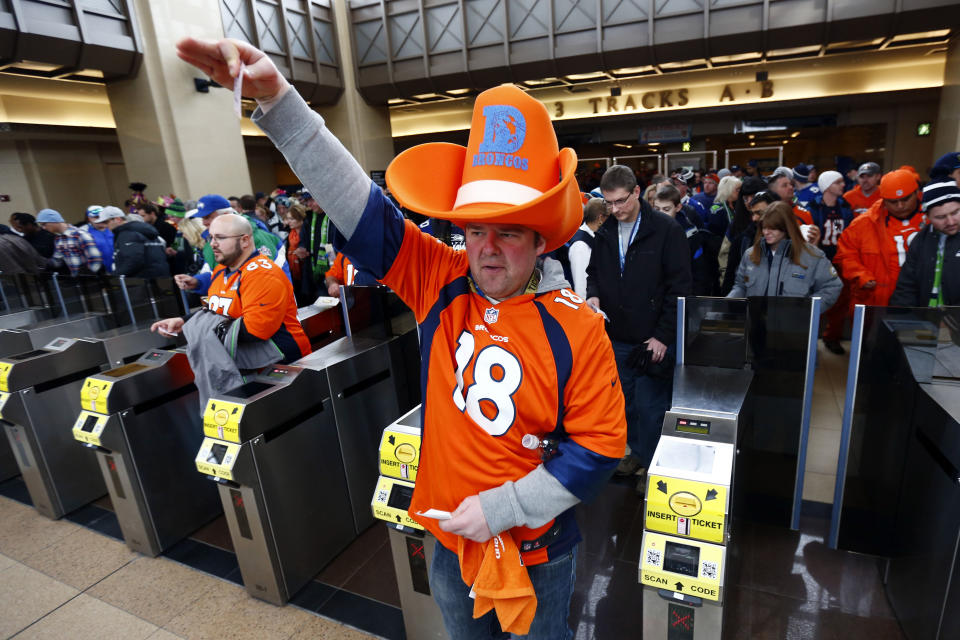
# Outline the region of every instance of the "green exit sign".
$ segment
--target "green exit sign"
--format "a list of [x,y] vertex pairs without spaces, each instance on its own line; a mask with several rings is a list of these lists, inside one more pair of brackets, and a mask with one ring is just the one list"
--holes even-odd
[[681,148],[683,152],[687,152],[691,151],[691,143],[689,142],[683,142]]
[[928,122],[924,122],[917,125],[917,136],[927,136],[931,135],[932,125]]

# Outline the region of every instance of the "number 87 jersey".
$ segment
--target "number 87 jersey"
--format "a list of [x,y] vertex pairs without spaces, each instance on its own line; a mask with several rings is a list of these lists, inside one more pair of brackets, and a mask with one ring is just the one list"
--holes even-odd
[[[409,512],[449,549],[457,551],[457,536],[441,531],[436,521],[414,515],[431,508],[453,511],[463,499],[525,476],[541,464],[540,450],[525,448],[520,442],[527,433],[542,438],[552,433],[561,438],[559,454],[545,463],[548,472],[581,501],[592,497],[604,484],[624,451],[626,429],[623,398],[612,349],[600,316],[568,289],[551,289],[542,282],[539,290],[493,304],[471,286],[466,253],[445,247],[407,221],[399,249],[382,282],[393,289],[414,311],[421,328],[421,380],[423,391],[423,437],[417,483]],[[523,558],[534,565],[569,549],[579,538],[571,513],[564,531],[567,545],[552,544],[550,551],[539,545]],[[521,526],[510,531],[520,548],[553,530],[553,522],[532,530]]]

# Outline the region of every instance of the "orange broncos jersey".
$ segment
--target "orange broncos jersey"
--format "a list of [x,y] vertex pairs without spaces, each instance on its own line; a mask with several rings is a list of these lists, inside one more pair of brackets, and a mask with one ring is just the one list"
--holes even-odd
[[234,318],[243,317],[245,327],[248,333],[263,340],[271,339],[285,353],[283,362],[289,363],[311,352],[310,344],[297,318],[297,309],[291,282],[284,273],[281,267],[260,253],[255,253],[236,270],[229,272],[224,265],[218,265],[212,275],[207,297],[207,307],[214,312]]
[[[458,536],[442,531],[435,520],[415,515],[431,508],[453,512],[463,499],[528,474],[542,462],[540,449],[527,449],[520,442],[527,433],[542,439],[552,432],[563,432],[558,455],[545,462],[546,469],[576,496],[584,500],[599,491],[624,451],[626,428],[623,396],[612,350],[601,316],[587,307],[583,300],[567,289],[516,296],[495,305],[471,288],[466,252],[451,249],[418,230],[412,222],[390,219],[387,224],[399,246],[381,282],[397,293],[413,310],[421,327],[421,347],[424,425],[420,463],[410,514],[454,553],[458,548]],[[535,531],[522,526],[511,530],[527,564],[538,564],[567,551],[580,539],[571,509]],[[380,215],[373,194],[364,216]],[[363,234],[364,251],[374,233],[365,231],[363,221],[356,233]],[[376,247],[369,255],[388,254]]]
[[346,256],[339,252],[335,256],[334,262],[330,269],[326,272],[325,277],[331,277],[339,283],[345,285],[353,285],[357,274],[357,270]]

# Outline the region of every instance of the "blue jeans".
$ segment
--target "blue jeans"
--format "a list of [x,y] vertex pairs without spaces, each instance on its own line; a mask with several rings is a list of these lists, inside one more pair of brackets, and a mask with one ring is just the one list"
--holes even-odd
[[[477,619],[473,618],[474,600],[469,597],[470,587],[465,584],[462,578],[457,554],[448,550],[438,542],[435,547],[434,555],[430,569],[429,582],[433,596],[440,608],[448,635],[453,640],[493,640],[508,637],[500,631],[499,623],[493,610]],[[575,579],[576,551],[576,546],[570,552],[547,563],[526,567],[537,597],[537,606],[535,616],[528,634],[521,636],[513,635],[509,637],[530,640],[572,640],[573,634],[567,623]]]
[[671,408],[672,390],[672,380],[643,375],[625,363],[629,355],[637,345],[615,341],[612,341],[619,376],[624,395],[627,424],[627,443],[630,447],[632,456],[639,460],[643,467],[649,468],[654,453],[661,433],[664,415]]

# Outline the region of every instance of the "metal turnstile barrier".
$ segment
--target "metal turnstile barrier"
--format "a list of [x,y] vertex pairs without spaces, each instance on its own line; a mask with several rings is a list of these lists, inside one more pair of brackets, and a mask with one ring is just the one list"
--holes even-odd
[[193,472],[195,454],[203,438],[193,373],[184,351],[150,350],[134,362],[88,377],[81,388],[82,408],[72,430],[74,439],[97,451],[96,457],[126,544],[132,550],[155,557],[222,512],[215,484]]
[[[797,526],[803,465],[809,421],[809,405],[818,329],[819,299],[785,298],[730,299],[690,298],[678,300],[677,365],[674,376],[672,407],[665,415],[662,434],[646,477],[645,524],[638,573],[644,587],[644,638],[704,640],[722,638],[725,592],[740,553],[732,523],[733,516],[770,521],[763,511],[771,505],[778,507],[773,520],[783,526]],[[770,416],[773,396],[780,396],[780,421]],[[800,382],[789,389],[783,384],[799,377]],[[784,469],[770,470],[770,458]],[[766,470],[766,477],[757,478],[757,469]]]
[[204,440],[196,459],[197,470],[218,480],[221,499],[248,594],[279,605],[284,603],[373,522],[367,503],[377,481],[373,452],[383,424],[410,407],[407,393],[410,345],[416,345],[416,333],[411,329],[398,336],[370,337],[362,328],[349,338],[340,338],[290,366],[275,365],[240,387],[210,399],[204,413]]
[[[149,331],[149,325],[161,309],[179,308],[181,299],[172,285],[157,288],[154,283],[117,279],[117,291],[131,304],[124,304],[119,313],[131,324],[136,318],[137,310],[147,306],[150,315],[148,320],[91,334],[87,337],[58,337],[40,348],[0,358],[0,415],[18,470],[22,476],[35,506],[40,513],[55,519],[107,493],[94,454],[75,445],[71,430],[79,409],[77,401],[87,377],[128,362],[150,349],[162,349],[175,346],[175,340]],[[112,318],[111,314],[93,313],[91,317]],[[80,295],[77,299],[88,305],[92,300]],[[65,304],[71,304],[69,296],[64,296]]]
[[905,635],[911,640],[956,638],[960,624],[960,463],[960,308],[910,308],[856,306],[832,520],[828,542],[835,548],[876,555],[887,560],[884,581],[888,599]]
[[419,464],[421,433],[421,406],[417,406],[383,430],[379,448],[379,465],[380,477],[370,505],[374,516],[386,523],[397,580],[407,640],[445,640],[449,638],[444,627],[441,612],[431,593],[428,573],[437,540],[408,515]]

